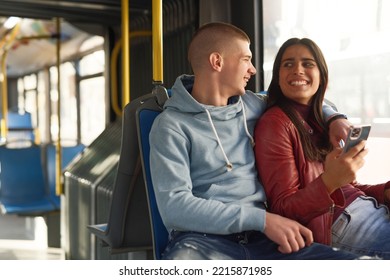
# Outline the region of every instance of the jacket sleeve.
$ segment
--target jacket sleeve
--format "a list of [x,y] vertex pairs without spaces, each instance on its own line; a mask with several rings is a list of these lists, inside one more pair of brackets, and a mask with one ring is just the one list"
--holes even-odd
[[324,102],[322,107],[323,111],[323,117],[325,122],[327,123],[336,116],[340,116],[346,119],[347,117],[347,116],[337,111],[335,106],[332,106]]
[[354,183],[354,187],[358,188],[361,190],[368,196],[374,197],[380,204],[384,204],[388,206],[390,206],[389,202],[386,203],[384,200],[384,192],[386,189],[390,189],[390,180],[386,183],[373,185]]
[[157,204],[163,221],[168,230],[191,231],[218,234],[228,234],[250,230],[264,231],[265,221],[265,210],[258,207],[251,207],[233,203],[227,203],[214,199],[204,199],[194,195],[191,177],[190,156],[189,157],[191,146],[189,140],[180,133],[171,128],[161,124],[161,119],[156,119],[150,134],[150,160],[152,179],[156,197]]
[[255,151],[256,163],[259,175],[265,189],[268,204],[270,211],[298,221],[305,224],[314,218],[327,212],[336,204],[344,204],[344,198],[340,190],[333,193],[331,198],[320,176],[309,180],[308,179],[306,184],[301,176],[305,176],[305,171],[306,165],[298,160],[304,158],[303,152],[299,140],[298,132],[290,121],[287,121],[287,117],[283,118],[281,114],[272,114],[267,113],[259,121],[255,129],[255,141],[256,139]]

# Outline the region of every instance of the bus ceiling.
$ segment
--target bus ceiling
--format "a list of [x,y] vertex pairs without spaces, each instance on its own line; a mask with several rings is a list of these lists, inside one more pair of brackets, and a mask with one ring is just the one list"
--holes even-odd
[[[67,46],[61,50],[62,60],[76,53],[81,53],[88,51],[83,48],[83,44],[95,35],[103,35],[102,26],[121,26],[121,0],[107,0],[96,3],[89,1],[51,1],[29,0],[14,0],[10,1],[0,0],[0,56],[5,51],[11,50],[7,56],[7,75],[11,78],[31,73],[48,65],[55,64],[56,38],[57,38],[55,17],[61,18],[61,42]],[[130,18],[150,13],[152,2],[143,0],[130,0],[129,5]],[[20,25],[17,37],[11,43],[7,38],[15,24]],[[103,43],[95,40],[89,40],[88,48],[94,48]],[[35,49],[35,55],[31,54]]]
[[[53,1],[31,0],[0,0],[0,16],[15,16],[25,18],[50,19],[54,17],[59,17],[64,19],[69,22],[75,23],[93,23],[107,25],[120,25],[121,4],[122,0],[107,0],[93,1],[71,0]],[[128,0],[129,6],[129,12],[133,15],[149,13],[152,5],[150,0]]]

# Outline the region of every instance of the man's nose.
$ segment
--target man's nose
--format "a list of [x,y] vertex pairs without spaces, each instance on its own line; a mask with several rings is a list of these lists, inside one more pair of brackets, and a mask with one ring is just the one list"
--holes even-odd
[[257,72],[256,68],[252,65],[254,64],[252,64],[249,70],[249,72],[251,75],[255,75]]

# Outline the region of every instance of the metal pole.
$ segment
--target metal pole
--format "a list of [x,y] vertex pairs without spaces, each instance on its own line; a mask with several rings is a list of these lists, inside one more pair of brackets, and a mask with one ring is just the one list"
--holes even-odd
[[58,134],[56,146],[56,194],[59,195],[64,193],[63,185],[61,181],[62,177],[62,168],[61,163],[62,159],[61,140],[61,85],[60,81],[61,81],[60,69],[61,59],[60,55],[61,47],[61,26],[60,19],[56,18],[57,39],[56,42],[56,54],[57,60],[56,64],[57,68],[57,91],[58,95],[57,108],[57,112]]
[[0,82],[2,83],[2,107],[1,128],[1,142],[2,142],[6,141],[7,133],[8,113],[8,102],[7,75],[6,70],[7,72],[6,65],[6,60],[8,52],[5,50],[2,56],[1,67],[2,71],[1,72],[1,78]]
[[128,0],[122,0],[122,6],[121,11],[122,19],[121,23],[122,23],[122,76],[122,108],[129,103],[130,99],[130,57],[129,53],[130,48],[129,37],[129,7]]
[[163,28],[162,5],[162,0],[153,0],[152,5],[152,25],[153,57],[153,82],[155,85],[159,85],[163,84]]
[[12,30],[11,34],[7,37],[3,38],[0,43],[0,47],[3,48],[3,52],[1,64],[2,73],[2,81],[0,80],[2,83],[2,114],[0,122],[1,136],[1,140],[5,141],[7,136],[8,130],[8,91],[7,76],[7,72],[6,61],[9,47],[13,42],[20,29],[20,23],[18,23]]

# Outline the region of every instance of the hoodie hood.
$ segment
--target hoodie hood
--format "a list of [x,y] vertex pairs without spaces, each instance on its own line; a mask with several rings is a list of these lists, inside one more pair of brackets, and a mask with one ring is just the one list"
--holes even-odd
[[208,110],[214,119],[219,120],[229,120],[236,117],[237,114],[241,113],[243,107],[238,100],[240,100],[239,96],[232,97],[229,101],[231,102],[226,106],[219,106],[205,105],[200,103],[192,97],[191,93],[194,80],[194,76],[188,75],[183,75],[178,77],[174,85],[171,90],[172,94],[170,98],[166,101],[164,105],[164,109],[170,109],[181,112],[193,114],[194,116],[202,118],[207,118],[206,110]]
[[227,121],[236,118],[239,114],[243,114],[242,124],[253,148],[254,144],[254,139],[248,130],[245,110],[243,102],[240,96],[236,96],[231,98],[228,105],[224,106],[214,106],[201,104],[193,98],[191,94],[194,76],[184,75],[178,78],[175,84],[172,88],[172,97],[164,104],[164,109],[172,109],[181,112],[193,114],[195,118],[208,121],[220,149],[226,163],[226,170],[230,172],[233,168],[233,165],[230,161],[223,146],[217,130],[213,121]]

